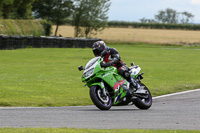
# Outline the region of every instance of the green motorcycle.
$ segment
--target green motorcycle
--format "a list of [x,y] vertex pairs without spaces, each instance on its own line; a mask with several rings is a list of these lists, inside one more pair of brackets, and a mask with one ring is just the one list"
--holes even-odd
[[91,99],[98,109],[103,110],[108,110],[110,109],[112,105],[127,105],[131,103],[133,104],[140,109],[148,109],[151,107],[152,103],[152,98],[151,94],[149,90],[145,85],[141,83],[141,79],[143,79],[143,73],[140,73],[141,69],[138,65],[136,66],[132,63],[130,68],[129,66],[129,72],[131,73],[131,77],[137,81],[140,85],[142,89],[136,90],[133,85],[132,87],[130,84],[127,80],[120,75],[119,75],[117,70],[116,67],[111,66],[106,68],[102,68],[100,64],[103,60],[103,58],[101,57],[95,57],[89,61],[84,68],[81,66],[78,67],[79,71],[84,70],[82,77],[82,82],[86,83],[86,84],[90,89],[90,95]]

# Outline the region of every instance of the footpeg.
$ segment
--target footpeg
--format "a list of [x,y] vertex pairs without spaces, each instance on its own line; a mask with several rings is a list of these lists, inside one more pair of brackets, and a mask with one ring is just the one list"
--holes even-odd
[[145,87],[146,86],[142,86],[134,92],[136,93],[134,94],[148,94],[148,91],[144,89]]
[[135,94],[148,94],[148,92],[149,91],[140,89],[136,91]]

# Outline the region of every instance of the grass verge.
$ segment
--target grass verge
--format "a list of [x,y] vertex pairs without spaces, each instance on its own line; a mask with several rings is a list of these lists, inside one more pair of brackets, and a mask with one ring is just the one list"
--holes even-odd
[[[0,106],[33,106],[37,107],[50,106],[70,106],[87,105],[92,104],[89,94],[89,89],[82,86],[84,85],[81,81],[82,72],[79,72],[77,68],[80,65],[85,65],[90,59],[94,57],[91,49],[87,48],[83,49],[79,48],[55,49],[57,48],[47,49],[43,48],[39,49],[31,49],[5,50],[0,51]],[[110,45],[110,47],[115,47],[120,53],[123,61],[129,65],[132,61],[141,66],[143,72],[145,73],[143,83],[146,84],[154,96],[176,92],[191,89],[200,88],[200,68],[199,70],[200,62],[200,52],[199,48],[193,47],[184,47],[154,46],[117,44],[119,45]]]
[[3,133],[26,133],[30,132],[37,133],[69,133],[200,133],[200,131],[194,130],[151,130],[133,129],[110,129],[106,130],[100,129],[84,129],[66,128],[0,128],[0,132]]

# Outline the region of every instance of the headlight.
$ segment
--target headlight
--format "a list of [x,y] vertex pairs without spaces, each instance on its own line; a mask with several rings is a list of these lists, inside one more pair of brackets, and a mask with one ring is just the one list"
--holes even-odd
[[94,68],[91,69],[84,73],[84,77],[86,78],[90,77],[93,73],[94,72]]

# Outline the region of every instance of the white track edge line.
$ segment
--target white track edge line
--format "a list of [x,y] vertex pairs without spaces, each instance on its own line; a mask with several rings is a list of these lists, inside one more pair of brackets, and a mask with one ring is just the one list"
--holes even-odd
[[193,89],[195,90],[191,90],[180,92],[169,94],[158,96],[151,98],[153,99],[157,99],[166,97],[178,95],[183,94],[194,92],[200,91],[200,89]]

